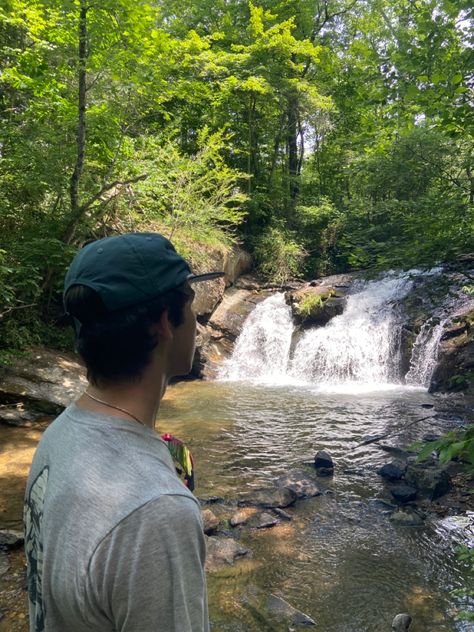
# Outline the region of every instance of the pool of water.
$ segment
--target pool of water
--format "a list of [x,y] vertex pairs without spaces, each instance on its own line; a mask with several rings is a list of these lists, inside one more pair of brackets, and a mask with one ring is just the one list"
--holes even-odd
[[[317,450],[328,449],[335,462],[335,477],[320,479],[321,486],[331,493],[299,502],[288,510],[293,519],[273,528],[261,530],[242,529],[237,536],[252,553],[209,577],[210,614],[213,632],[245,632],[288,631],[288,627],[269,624],[259,609],[265,596],[275,592],[316,620],[318,632],[390,632],[393,616],[407,611],[415,618],[409,632],[472,632],[473,625],[456,621],[458,611],[468,606],[451,592],[468,584],[467,571],[452,552],[461,535],[440,520],[428,519],[423,527],[409,528],[395,527],[374,500],[390,498],[375,470],[393,457],[373,444],[361,446],[364,437],[397,432],[384,442],[405,448],[428,432],[435,433],[457,423],[434,413],[435,399],[422,390],[395,388],[364,393],[324,392],[308,385],[236,382],[183,382],[169,388],[160,410],[158,431],[172,433],[189,443],[196,461],[197,496],[220,496],[228,503],[210,508],[230,516],[239,493],[256,487],[271,486],[278,475],[312,461]],[[0,528],[20,528],[24,487],[33,452],[46,424],[39,424],[33,428],[2,428],[0,459]],[[27,629],[24,594],[13,580],[0,582],[0,590],[18,609],[0,623],[0,630],[22,632]],[[22,573],[20,556],[11,567]]]
[[251,384],[247,382],[184,382],[172,387],[161,407],[158,424],[159,430],[173,433],[188,443],[196,460],[197,496],[221,496],[229,502],[236,499],[239,493],[259,486],[270,486],[278,475],[312,461],[317,450],[328,449],[335,462],[335,477],[320,480],[328,494],[300,502],[290,510],[294,520],[268,530],[241,530],[240,539],[253,553],[209,578],[210,612],[213,629],[237,632],[281,629],[262,621],[253,595],[277,593],[316,620],[318,630],[326,632],[389,632],[393,618],[398,612],[409,612],[414,619],[410,632],[473,630],[472,625],[456,621],[456,612],[467,605],[451,592],[467,583],[466,569],[456,560],[453,550],[458,532],[446,529],[442,520],[428,519],[422,528],[396,527],[375,501],[391,499],[375,470],[393,458],[375,444],[359,445],[367,436],[397,432],[384,442],[405,448],[428,432],[435,433],[453,423],[428,408],[435,400],[423,390],[398,388],[361,393],[325,393],[313,387],[294,384]]

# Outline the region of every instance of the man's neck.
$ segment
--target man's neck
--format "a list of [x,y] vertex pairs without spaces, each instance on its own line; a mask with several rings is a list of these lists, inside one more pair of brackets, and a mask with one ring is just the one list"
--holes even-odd
[[140,381],[134,382],[122,382],[94,385],[89,385],[86,391],[90,396],[83,394],[76,402],[81,408],[115,417],[126,418],[154,429],[160,403],[166,389],[167,381],[162,373],[159,377],[155,372],[147,371]]

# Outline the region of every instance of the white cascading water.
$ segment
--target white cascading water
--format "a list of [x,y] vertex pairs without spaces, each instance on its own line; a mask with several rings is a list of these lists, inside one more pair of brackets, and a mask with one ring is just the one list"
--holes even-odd
[[406,384],[411,385],[429,387],[431,377],[435,368],[437,360],[437,352],[447,319],[445,319],[434,325],[430,318],[422,327],[414,343],[410,363],[410,368],[405,377]]
[[[232,380],[285,381],[311,383],[324,390],[357,391],[383,389],[401,385],[400,366],[400,340],[402,319],[393,304],[406,296],[412,287],[414,275],[436,274],[440,269],[434,269],[428,273],[415,270],[399,274],[389,273],[381,280],[356,283],[342,314],[331,319],[327,325],[306,330],[292,347],[292,339],[295,331],[289,306],[285,303],[284,294],[275,294],[258,305],[248,318],[236,343],[232,357],[222,367],[219,378]],[[415,343],[408,382],[410,386],[427,386],[436,360],[436,353],[443,325],[434,328],[427,325],[420,333]]]
[[401,323],[393,309],[391,303],[404,297],[413,285],[409,274],[388,276],[382,280],[363,284],[360,291],[349,296],[343,314],[334,318],[323,328],[309,329],[303,336],[297,345],[290,366],[290,374],[297,378],[310,380],[319,384],[334,385],[350,383],[375,387],[397,381],[398,375]]
[[236,342],[231,359],[223,365],[219,377],[225,379],[235,380],[244,379],[267,379],[272,380],[280,378],[286,374],[288,360],[293,332],[293,325],[291,309],[285,302],[283,294],[275,294],[256,306],[246,320],[242,331]]

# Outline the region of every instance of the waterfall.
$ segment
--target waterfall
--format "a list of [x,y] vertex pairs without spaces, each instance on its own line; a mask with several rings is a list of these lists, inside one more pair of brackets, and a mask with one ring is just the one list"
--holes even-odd
[[323,328],[311,329],[305,332],[295,349],[290,366],[290,374],[296,378],[307,379],[314,383],[340,385],[347,383],[371,386],[392,383],[398,381],[398,371],[401,327],[402,321],[393,308],[393,301],[403,298],[413,285],[409,274],[395,276],[391,275],[379,281],[358,284],[355,288],[355,293],[348,297],[346,307],[343,314],[334,318]]
[[[271,381],[313,384],[323,390],[353,391],[374,390],[399,387],[404,383],[400,370],[400,347],[403,315],[395,305],[410,292],[415,277],[439,274],[440,268],[426,272],[414,270],[403,273],[388,272],[382,279],[371,281],[357,281],[352,287],[343,313],[331,319],[326,326],[312,328],[301,332],[294,326],[290,309],[282,293],[277,293],[258,305],[248,318],[236,343],[232,357],[224,364],[219,375],[219,379]],[[427,387],[436,362],[437,351],[445,320],[435,327],[431,321],[424,325],[415,342],[406,383],[410,386]]]
[[286,375],[287,366],[293,331],[293,325],[291,309],[285,302],[284,295],[279,293],[270,297],[256,307],[247,318],[242,331],[236,342],[231,360],[223,365],[219,377],[233,380],[244,379],[268,379],[273,380]]
[[420,385],[429,387],[431,377],[435,368],[437,359],[437,353],[439,345],[447,319],[443,320],[437,324],[433,325],[432,318],[422,325],[422,327],[414,343],[410,363],[410,368],[406,375],[406,383],[410,385]]

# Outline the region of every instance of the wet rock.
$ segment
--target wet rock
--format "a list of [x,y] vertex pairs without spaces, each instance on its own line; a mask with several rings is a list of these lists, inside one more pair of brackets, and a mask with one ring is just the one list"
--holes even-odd
[[441,438],[441,435],[433,433],[427,433],[423,435],[422,440],[425,442],[432,442],[436,441]]
[[321,477],[329,477],[333,476],[334,472],[333,468],[329,468],[321,467],[317,469],[317,475]]
[[241,525],[246,524],[250,517],[253,515],[254,511],[250,511],[243,509],[245,510],[240,510],[234,513],[230,519],[229,524],[234,527]]
[[292,309],[294,321],[303,328],[313,326],[323,326],[336,316],[342,314],[344,309],[345,300],[340,292],[333,287],[320,285],[316,286],[310,284],[294,291],[287,292],[285,299]]
[[289,521],[293,520],[293,516],[287,512],[280,508],[274,508],[273,510],[275,514],[276,514],[281,518],[284,520]]
[[321,450],[316,453],[314,460],[314,467],[316,468],[318,475],[323,476],[327,476],[332,475],[334,468],[334,464],[331,456],[326,450]]
[[370,499],[369,501],[369,505],[374,508],[380,510],[385,513],[391,512],[398,508],[393,504],[384,500],[375,498],[376,499]]
[[0,549],[4,549],[11,550],[20,548],[24,542],[24,536],[23,532],[12,530],[0,530]]
[[382,478],[391,482],[397,481],[401,480],[404,474],[406,468],[399,465],[399,464],[391,462],[393,463],[388,463],[382,466],[377,472]]
[[270,528],[274,526],[278,523],[278,519],[273,515],[267,512],[258,512],[252,516],[249,520],[247,524],[251,527],[255,528],[260,529]]
[[390,517],[390,521],[399,526],[419,526],[423,525],[423,518],[418,512],[413,509],[404,507],[406,508],[399,508],[392,513]]
[[415,488],[405,485],[396,485],[390,489],[390,492],[395,499],[396,500],[402,503],[406,503],[415,499],[417,495],[417,491]]
[[209,534],[214,531],[218,527],[219,523],[219,519],[215,515],[210,509],[205,509],[201,511],[203,522],[204,533]]
[[392,632],[407,632],[412,622],[412,617],[408,614],[405,613],[401,614],[397,614],[392,623]]
[[451,486],[450,477],[446,469],[439,466],[433,465],[418,464],[412,465],[408,465],[405,477],[407,483],[411,486],[415,487],[421,495],[433,500],[448,492]]
[[320,495],[321,491],[317,484],[308,477],[307,473],[302,470],[293,470],[282,476],[277,481],[278,487],[290,489],[295,492],[297,498],[300,499],[312,497]]
[[207,551],[205,568],[207,572],[214,572],[227,565],[232,565],[237,558],[248,554],[249,550],[239,544],[232,538],[223,538],[206,536],[206,547]]
[[288,488],[277,488],[275,489],[263,489],[246,492],[241,493],[238,502],[238,506],[246,506],[250,505],[259,506],[267,508],[276,508],[274,507],[284,508],[290,506],[296,501],[297,497],[296,493],[292,490]]
[[286,601],[283,598],[273,594],[270,594],[267,599],[267,604],[266,602],[267,609],[271,617],[278,620],[278,621],[293,625],[312,626],[316,625],[315,621],[307,615],[293,607]]

